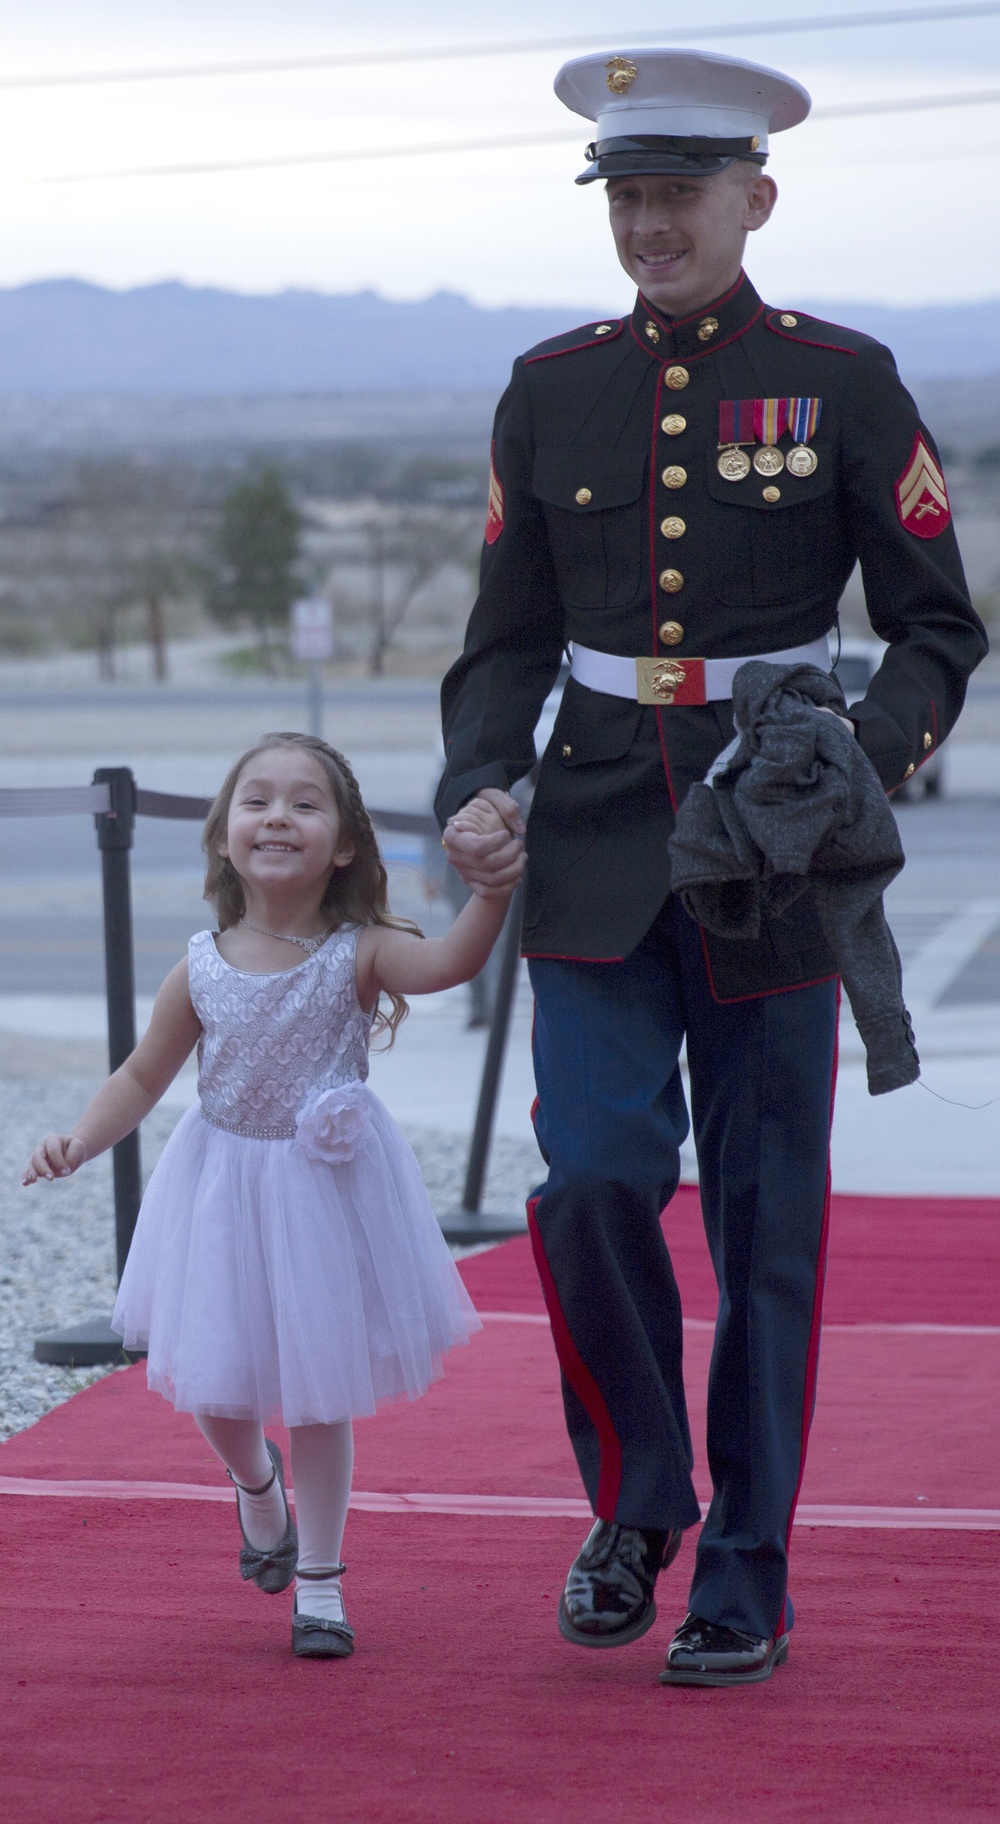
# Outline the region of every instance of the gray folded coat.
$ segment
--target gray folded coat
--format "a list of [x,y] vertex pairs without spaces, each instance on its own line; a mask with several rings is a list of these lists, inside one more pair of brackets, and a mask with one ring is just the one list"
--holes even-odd
[[856,738],[836,717],[847,713],[843,694],[834,677],[810,665],[776,665],[755,659],[738,668],[732,689],[737,740],[718,758],[705,781],[693,785],[679,808],[670,845],[672,885],[695,920],[720,937],[752,939],[760,935],[762,917],[780,917],[798,897],[810,890],[866,1050],[869,1093],[876,1096],[915,1081],[920,1073],[913,1031],[903,1000],[900,960],[884,911],[882,894],[905,863],[897,825],[880,781]]

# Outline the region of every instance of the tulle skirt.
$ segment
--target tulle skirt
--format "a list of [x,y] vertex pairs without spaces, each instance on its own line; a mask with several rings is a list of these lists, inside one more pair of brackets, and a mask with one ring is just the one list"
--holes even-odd
[[370,1116],[366,1136],[352,1159],[335,1165],[310,1158],[297,1140],[247,1138],[210,1125],[196,1105],[180,1119],[149,1181],[112,1319],[127,1348],[146,1348],[148,1385],[184,1411],[301,1425],[372,1414],[380,1404],[403,1395],[415,1399],[441,1372],[442,1355],[481,1327],[431,1210],[414,1155],[379,1098],[366,1088]]

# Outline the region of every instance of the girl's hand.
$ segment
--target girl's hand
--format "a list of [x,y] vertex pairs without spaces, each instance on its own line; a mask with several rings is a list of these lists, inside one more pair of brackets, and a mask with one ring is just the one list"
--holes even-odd
[[463,807],[448,823],[444,832],[443,843],[448,859],[474,894],[485,899],[501,899],[509,897],[524,870],[525,860],[523,837],[525,825],[516,801],[510,795],[489,787]]
[[52,1134],[44,1139],[35,1150],[22,1178],[23,1185],[29,1186],[41,1179],[51,1180],[73,1174],[85,1161],[88,1155],[84,1143],[77,1137]]

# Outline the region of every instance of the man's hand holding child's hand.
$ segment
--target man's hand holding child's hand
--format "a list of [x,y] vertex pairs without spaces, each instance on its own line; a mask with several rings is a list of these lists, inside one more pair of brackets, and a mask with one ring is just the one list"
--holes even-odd
[[487,788],[461,808],[444,828],[443,845],[449,860],[473,893],[482,898],[508,897],[519,881],[527,862],[523,840],[525,825],[516,801],[508,794],[494,788]]

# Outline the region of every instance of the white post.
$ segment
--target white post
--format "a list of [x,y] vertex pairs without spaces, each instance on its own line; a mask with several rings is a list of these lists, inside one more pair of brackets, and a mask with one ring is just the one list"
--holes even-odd
[[322,663],[331,659],[334,651],[334,626],[332,605],[326,598],[314,597],[296,600],[291,607],[291,651],[295,660],[306,665],[308,680],[308,716],[310,733],[322,739],[323,720]]

